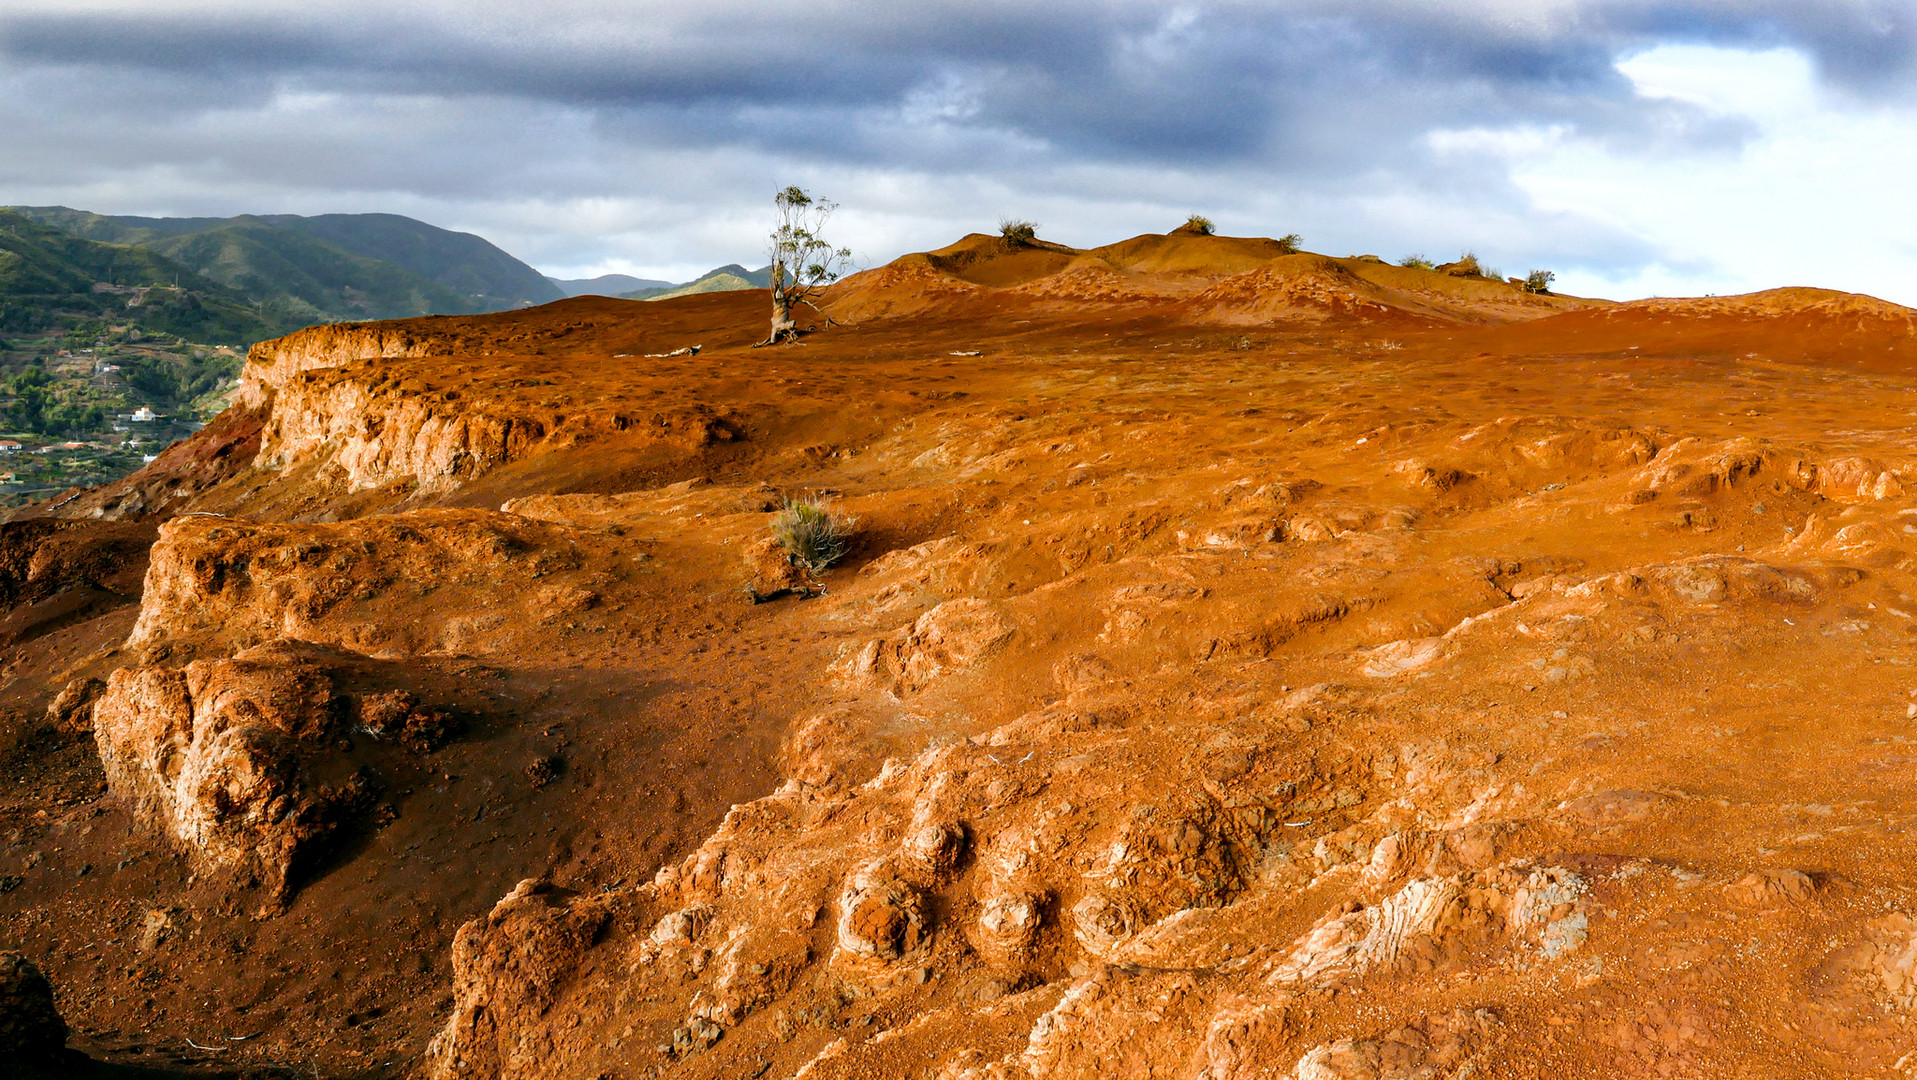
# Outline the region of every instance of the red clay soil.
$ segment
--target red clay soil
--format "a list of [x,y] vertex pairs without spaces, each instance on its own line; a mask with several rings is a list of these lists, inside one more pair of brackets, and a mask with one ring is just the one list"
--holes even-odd
[[[1902,1076],[1917,1060],[1917,803],[1907,773],[1917,758],[1917,472],[1908,419],[1917,355],[1908,309],[1818,290],[1618,305],[1525,293],[1509,285],[1181,234],[1080,252],[974,238],[843,282],[802,344],[759,350],[769,306],[756,292],[641,303],[584,297],[522,312],[306,331],[254,350],[243,406],[142,473],[0,531],[0,951],[21,951],[51,980],[74,1047],[104,1066],[222,1075],[501,1077],[1587,1077]],[[781,498],[810,493],[858,520],[852,551],[811,586],[767,540]]]

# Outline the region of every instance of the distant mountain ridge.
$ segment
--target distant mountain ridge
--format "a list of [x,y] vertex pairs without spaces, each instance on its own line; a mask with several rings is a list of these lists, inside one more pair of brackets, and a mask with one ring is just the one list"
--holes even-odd
[[564,298],[566,293],[537,271],[478,236],[450,231],[394,214],[245,215],[229,218],[162,218],[102,215],[61,206],[8,208],[38,223],[87,240],[141,247],[242,294],[259,307],[263,320],[289,329],[310,323],[488,312],[541,304]]
[[76,320],[103,318],[201,342],[247,343],[282,332],[285,327],[266,318],[245,295],[144,247],[97,242],[45,225],[21,214],[0,208],[0,332],[27,333],[58,329]]
[[675,283],[661,280],[638,278],[621,274],[607,274],[588,279],[559,279],[548,276],[547,280],[557,287],[568,297],[591,295],[614,297],[623,297],[633,292],[654,289],[668,289],[676,287]]
[[549,278],[479,236],[444,229],[396,214],[248,215],[229,217],[150,217],[100,214],[63,206],[0,207],[0,326],[37,333],[101,319],[207,342],[241,342],[273,337],[312,324],[491,312],[539,305],[573,296],[598,295],[645,300],[769,286],[770,269],[728,264],[682,284],[617,274],[569,281]]
[[691,281],[678,283],[613,274],[587,279],[546,279],[570,296],[594,295],[637,300],[658,300],[701,293],[770,287],[770,266],[752,271],[737,263],[716,268]]
[[641,289],[619,294],[621,298],[640,300],[662,300],[687,295],[770,287],[770,265],[757,270],[750,270],[736,263],[718,267],[693,281],[681,284]]

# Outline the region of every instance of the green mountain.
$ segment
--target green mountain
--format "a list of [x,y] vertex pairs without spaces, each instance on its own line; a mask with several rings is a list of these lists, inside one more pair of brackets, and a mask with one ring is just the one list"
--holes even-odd
[[381,259],[486,305],[483,310],[497,310],[548,303],[565,297],[544,275],[477,235],[441,229],[410,218],[391,214],[334,214],[313,216],[273,215],[262,219],[303,232],[361,256]]
[[770,266],[754,271],[737,264],[729,264],[713,270],[691,282],[679,285],[642,289],[621,294],[622,298],[640,300],[662,300],[681,296],[723,291],[732,291],[770,287]]
[[204,342],[252,342],[284,331],[285,324],[266,316],[239,291],[208,278],[177,262],[147,248],[89,240],[39,223],[20,214],[0,208],[0,331],[19,333],[67,330],[89,320],[132,324],[144,330]]
[[320,322],[486,312],[539,304],[563,298],[566,294],[536,271],[478,236],[441,229],[400,215],[244,215],[232,218],[153,218],[100,215],[64,207],[18,207],[13,210],[43,224],[93,241],[143,247],[239,292],[257,304],[268,321],[294,326]]

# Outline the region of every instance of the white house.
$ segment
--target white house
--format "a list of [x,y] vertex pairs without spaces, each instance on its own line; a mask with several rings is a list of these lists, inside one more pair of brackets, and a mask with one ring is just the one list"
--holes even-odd
[[159,415],[146,406],[141,406],[135,412],[131,414],[131,419],[136,422],[151,422],[159,419]]

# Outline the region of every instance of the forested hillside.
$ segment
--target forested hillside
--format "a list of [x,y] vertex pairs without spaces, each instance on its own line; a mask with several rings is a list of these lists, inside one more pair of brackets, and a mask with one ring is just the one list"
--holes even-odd
[[230,218],[157,218],[101,215],[63,207],[16,207],[16,213],[85,239],[146,248],[245,295],[270,320],[294,326],[325,322],[497,311],[563,299],[564,293],[535,270],[478,236],[441,229],[400,215],[246,215]]

